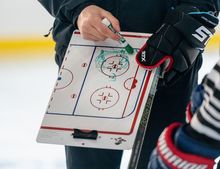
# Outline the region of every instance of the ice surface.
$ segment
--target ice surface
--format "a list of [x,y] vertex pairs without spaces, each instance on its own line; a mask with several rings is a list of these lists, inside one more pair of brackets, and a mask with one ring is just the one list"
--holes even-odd
[[[0,169],[65,169],[65,159],[63,146],[57,145],[40,144],[35,141],[39,127],[47,105],[52,89],[54,85],[57,73],[57,68],[52,57],[46,56],[45,58],[39,57],[41,59],[36,59],[0,61],[0,75],[1,79],[0,88],[0,131],[1,135],[0,140]],[[219,57],[217,52],[213,53],[205,54],[204,61],[202,68],[200,71],[200,80],[213,66]],[[125,151],[121,167],[122,169],[126,169],[130,151]]]
[[48,101],[56,76],[57,69],[53,60],[47,59],[40,59],[42,60],[16,61],[0,61],[0,75],[1,79],[0,88],[0,131],[1,135],[0,140],[0,169],[58,169],[65,168],[64,157],[64,151],[62,146],[39,144],[35,141],[40,124],[47,105]]

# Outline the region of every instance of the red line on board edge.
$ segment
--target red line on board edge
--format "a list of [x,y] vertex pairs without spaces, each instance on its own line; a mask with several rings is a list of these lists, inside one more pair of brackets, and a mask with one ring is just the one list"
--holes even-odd
[[40,129],[44,129],[53,130],[59,130],[68,131],[72,131],[75,130],[71,128],[67,128],[53,127],[45,126],[41,126]]
[[[149,35],[141,35],[127,34],[122,34],[124,33],[120,34],[124,37],[128,37],[139,38],[148,38],[151,36]],[[75,31],[74,34],[80,34],[80,32],[79,31]]]
[[[126,133],[121,132],[117,132],[103,131],[98,131],[98,133],[107,134],[125,135],[129,135],[133,132],[138,116],[141,106],[142,102],[143,102],[144,96],[146,92],[146,91],[150,78],[152,72],[150,70],[149,73],[148,73],[146,81],[144,85],[143,90],[141,95],[140,100],[138,104],[135,116],[132,124],[131,127],[130,131]],[[41,126],[40,129],[56,130],[68,131],[72,131],[75,129],[73,128],[67,128],[53,127],[45,126]],[[85,129],[80,129],[83,130]]]

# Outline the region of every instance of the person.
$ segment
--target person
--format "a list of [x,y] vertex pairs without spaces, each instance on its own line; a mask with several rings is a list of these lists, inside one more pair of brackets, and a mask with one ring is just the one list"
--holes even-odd
[[[144,52],[146,49],[146,55],[151,54],[157,59],[144,63],[139,64],[143,66],[153,66],[161,59],[161,55],[168,54],[171,56],[175,52],[178,56],[178,51],[182,51],[180,59],[169,57],[169,64],[175,69],[170,69],[166,76],[164,81],[161,80],[153,105],[147,131],[145,137],[138,168],[143,169],[147,167],[149,157],[156,144],[157,139],[164,128],[169,124],[175,121],[183,122],[184,118],[184,113],[176,113],[184,111],[190,96],[193,87],[197,82],[198,71],[202,63],[202,59],[201,54],[207,41],[214,32],[214,28],[216,25],[216,17],[219,6],[219,0],[139,0],[135,1],[131,0],[38,0],[55,19],[53,27],[53,38],[56,43],[56,56],[55,54],[56,63],[61,66],[72,33],[75,29],[79,29],[83,38],[96,41],[103,40],[107,38],[118,39],[118,37],[105,27],[100,21],[105,18],[109,19],[116,31],[123,31],[138,32],[153,33],[154,38],[149,46],[142,47]],[[112,150],[88,148],[84,148],[65,146],[67,169],[119,169],[122,155],[122,150]],[[157,49],[158,37],[162,39],[160,47],[165,45],[167,39],[172,42],[175,38],[173,34],[178,37],[174,44],[170,44],[169,49]],[[175,23],[180,23],[179,27],[185,26],[182,32],[175,28]],[[164,22],[164,17],[169,14],[170,16]],[[196,34],[197,40],[193,37],[190,33]],[[204,39],[198,42],[200,34]],[[190,52],[192,52],[192,59],[188,57]],[[200,18],[205,14],[205,20]],[[169,34],[166,34],[166,29],[169,29]],[[160,53],[159,57],[154,54]],[[178,17],[178,13],[183,15]],[[159,31],[160,26],[163,31]],[[186,21],[190,20],[190,22],[182,22]],[[174,12],[169,12],[174,9]],[[187,64],[184,64],[187,59]],[[157,119],[164,119],[162,121]]]
[[191,168],[204,168],[208,169],[219,168],[220,150],[220,82],[220,60],[219,60],[209,74],[205,76],[202,83],[196,87],[192,95],[190,103],[188,104],[186,113],[188,118],[188,123],[183,124],[179,123],[174,123],[170,125],[163,131],[158,140],[157,147],[153,152],[151,156],[150,161],[148,168],[151,169],[165,169],[170,168],[174,169]]

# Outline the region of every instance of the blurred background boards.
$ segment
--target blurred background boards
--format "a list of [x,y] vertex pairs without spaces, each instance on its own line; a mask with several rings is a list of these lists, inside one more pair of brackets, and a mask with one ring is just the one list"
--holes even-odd
[[[64,169],[65,165],[64,146],[38,144],[35,139],[51,93],[56,79],[58,70],[54,60],[54,44],[51,37],[45,38],[43,35],[48,33],[53,24],[53,19],[36,0],[1,0],[0,5],[0,90],[0,131],[1,135],[0,140],[0,169]],[[218,26],[218,31],[209,43],[204,55],[204,62],[200,74],[200,81],[203,75],[209,71],[219,57],[220,33],[220,29]],[[125,151],[121,169],[125,169],[128,161],[130,151]]]

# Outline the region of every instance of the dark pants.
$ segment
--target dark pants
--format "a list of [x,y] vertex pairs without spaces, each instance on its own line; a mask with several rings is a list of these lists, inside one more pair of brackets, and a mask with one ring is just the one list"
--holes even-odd
[[[140,164],[137,169],[146,169],[150,155],[152,151],[155,147],[159,136],[163,129],[167,126],[173,122],[177,121],[182,122],[185,120],[185,111],[187,103],[188,102],[194,85],[197,84],[197,79],[198,69],[200,68],[202,60],[203,59],[199,58],[192,69],[175,84],[174,86],[170,87],[162,88],[158,89],[153,105],[143,146],[140,159]],[[67,169],[119,169],[122,155],[122,151],[118,150],[93,149],[91,148],[81,148],[65,146],[66,153]]]

